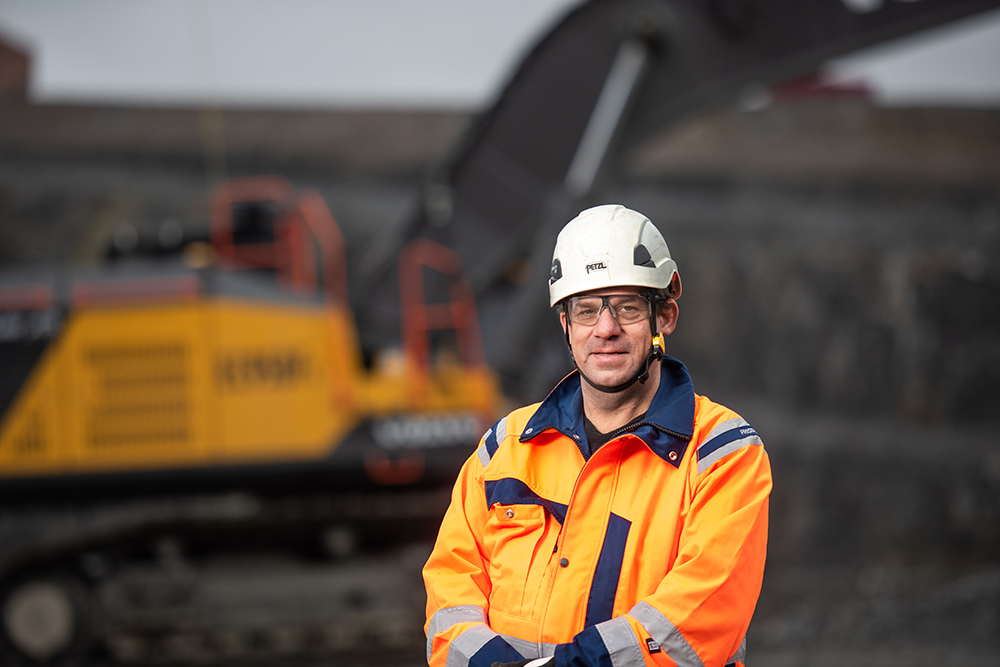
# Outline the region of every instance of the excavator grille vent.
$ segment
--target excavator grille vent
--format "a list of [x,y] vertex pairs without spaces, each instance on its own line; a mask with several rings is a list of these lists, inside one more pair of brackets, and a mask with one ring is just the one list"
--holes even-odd
[[152,444],[178,444],[186,442],[190,438],[189,371],[189,351],[183,343],[171,344],[91,348],[86,354],[95,392],[88,427],[89,443],[95,447],[121,445]]

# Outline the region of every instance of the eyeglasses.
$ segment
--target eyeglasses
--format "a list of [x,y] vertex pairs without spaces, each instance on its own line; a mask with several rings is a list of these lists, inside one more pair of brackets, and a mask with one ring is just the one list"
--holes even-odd
[[651,312],[650,301],[642,295],[627,294],[624,295],[588,296],[574,297],[570,298],[567,307],[567,317],[573,323],[585,326],[592,326],[598,323],[605,306],[619,324],[630,324],[649,318]]

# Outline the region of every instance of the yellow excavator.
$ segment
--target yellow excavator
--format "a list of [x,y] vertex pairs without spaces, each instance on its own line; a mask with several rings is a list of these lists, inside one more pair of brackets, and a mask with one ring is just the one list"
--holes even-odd
[[[148,262],[91,273],[10,276],[0,284],[0,356],[6,373],[0,391],[0,493],[6,508],[0,518],[0,578],[3,582],[3,648],[8,656],[43,662],[98,650],[121,660],[182,659],[187,652],[204,656],[281,653],[324,653],[378,641],[398,647],[420,645],[419,596],[398,580],[399,544],[431,539],[457,468],[494,417],[498,391],[483,358],[473,299],[453,252],[428,240],[414,241],[400,254],[401,344],[365,363],[348,303],[344,240],[321,196],[274,176],[227,181],[212,196],[210,241],[189,244],[181,262]],[[309,607],[309,595],[256,599],[258,622],[233,623],[234,596],[206,592],[207,571],[240,571],[248,582],[266,571],[317,592],[314,610],[305,616],[275,612],[283,604]],[[184,592],[168,603],[148,602],[179,568],[203,583],[177,583]],[[427,302],[425,280],[440,286],[440,301]],[[268,564],[250,567],[244,560],[249,552]],[[298,639],[269,638],[275,626]],[[365,626],[363,610],[378,609]],[[227,556],[244,562],[223,568]]]
[[[198,268],[172,266],[137,274],[95,276],[3,287],[0,302],[9,333],[3,343],[7,348],[48,339],[6,407],[0,429],[0,480],[93,474],[334,461],[339,444],[365,420],[380,420],[373,432],[383,435],[365,458],[369,476],[376,481],[415,467],[421,456],[389,457],[393,448],[416,452],[434,443],[404,443],[406,434],[444,430],[452,441],[477,436],[479,427],[493,415],[495,396],[492,380],[482,360],[471,293],[464,286],[450,250],[419,240],[400,255],[405,331],[403,352],[372,369],[365,369],[347,300],[343,239],[321,198],[315,192],[296,193],[282,178],[231,180],[213,196],[212,247],[189,249],[189,265],[199,266],[207,258],[191,257],[199,251],[217,256],[215,265]],[[271,239],[240,243],[232,212],[247,203],[278,209]],[[426,305],[419,292],[423,272],[429,266],[453,280],[453,301]],[[454,329],[460,355],[440,354],[432,367],[427,357],[430,327]]]

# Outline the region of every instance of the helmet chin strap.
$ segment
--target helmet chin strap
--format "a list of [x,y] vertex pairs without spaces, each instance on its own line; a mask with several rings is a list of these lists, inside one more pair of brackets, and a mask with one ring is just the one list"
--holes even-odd
[[576,363],[569,337],[569,325],[568,318],[565,331],[566,341],[570,350],[571,358],[581,377],[592,387],[604,393],[616,393],[626,390],[637,382],[644,384],[648,378],[650,368],[654,360],[660,360],[665,353],[665,341],[662,333],[658,333],[656,324],[657,314],[656,302],[652,298],[650,324],[652,333],[651,344],[651,350],[634,375],[628,380],[620,384],[612,386],[602,385],[596,383],[586,376]]

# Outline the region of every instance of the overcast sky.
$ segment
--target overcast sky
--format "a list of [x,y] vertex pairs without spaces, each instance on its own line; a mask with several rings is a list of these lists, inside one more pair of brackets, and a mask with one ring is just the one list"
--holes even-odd
[[[188,104],[204,100],[240,105],[365,107],[480,108],[491,101],[525,51],[579,0],[0,0],[0,34],[29,49],[33,57],[31,96],[38,102],[116,102],[147,104]],[[1000,11],[982,18],[947,27],[895,46],[848,58],[830,65],[839,78],[864,79],[882,101],[895,104],[926,103],[1000,107]]]

